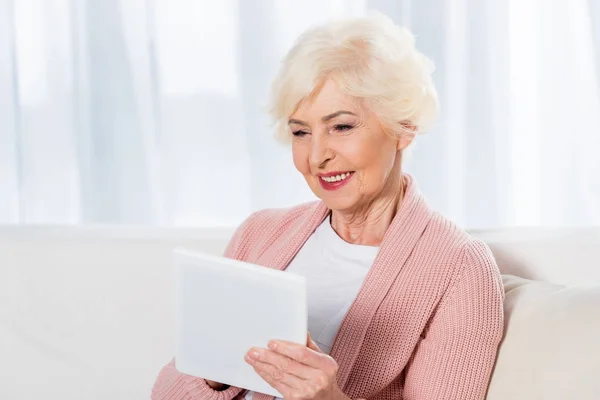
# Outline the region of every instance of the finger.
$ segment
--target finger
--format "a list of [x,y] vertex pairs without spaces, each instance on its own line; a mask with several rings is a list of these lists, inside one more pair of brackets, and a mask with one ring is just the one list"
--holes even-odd
[[323,352],[313,340],[309,332],[308,334],[307,339],[307,347],[319,353],[323,353]]
[[301,379],[310,379],[315,374],[315,369],[274,351],[266,349],[252,349],[247,354],[250,358],[272,366],[285,373],[293,375]]
[[253,360],[251,364],[255,371],[270,385],[276,389],[283,395],[287,392],[296,391],[303,388],[306,381],[296,376],[284,372],[278,368],[270,364],[257,360]]
[[278,340],[269,341],[269,348],[276,352],[292,359],[302,364],[308,365],[310,367],[320,369],[325,361],[325,355],[309,348],[307,346],[291,342]]

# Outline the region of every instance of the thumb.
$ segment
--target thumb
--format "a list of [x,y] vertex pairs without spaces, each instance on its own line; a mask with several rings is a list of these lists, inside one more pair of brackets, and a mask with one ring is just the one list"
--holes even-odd
[[307,347],[308,347],[313,350],[320,353],[323,353],[321,349],[318,346],[312,339],[310,335],[310,333],[308,333],[307,338]]

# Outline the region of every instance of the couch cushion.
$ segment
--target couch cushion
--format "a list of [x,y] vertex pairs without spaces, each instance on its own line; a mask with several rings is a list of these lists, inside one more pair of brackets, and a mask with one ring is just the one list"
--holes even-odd
[[[209,231],[190,229],[127,228],[50,228],[13,227],[0,229],[0,395],[0,399],[22,400],[36,398],[69,400],[146,399],[158,370],[172,358],[172,278],[169,263],[171,248],[178,246],[221,254],[231,232],[226,230]],[[497,366],[491,382],[488,400],[545,399],[597,399],[600,386],[600,287],[567,287],[506,276],[506,335],[499,352]],[[581,281],[600,273],[598,249],[594,230],[588,235],[561,233],[540,236],[535,240],[513,235],[485,233],[488,242],[499,259],[500,268],[521,267],[525,274],[533,271],[543,277],[573,274],[573,280]]]
[[177,241],[155,234],[133,235],[123,232],[116,236],[104,237],[76,232],[72,235],[36,234],[17,234],[0,241],[0,399],[21,400],[37,399],[86,400],[148,399],[152,385],[161,367],[173,358],[173,282],[170,264],[171,250],[178,246],[199,250],[207,250],[214,246],[212,241],[182,235]]
[[492,400],[515,400],[519,399],[562,400],[567,399],[590,400],[599,398],[600,390],[600,286],[574,286],[568,287],[544,282],[532,281],[509,275],[503,276],[506,294],[505,305],[505,335],[500,348],[487,399]]
[[600,227],[581,227],[577,228],[515,228],[481,231],[470,231],[472,235],[485,241],[491,249],[502,273],[534,280],[539,280],[568,285],[586,284],[593,283],[600,285]]

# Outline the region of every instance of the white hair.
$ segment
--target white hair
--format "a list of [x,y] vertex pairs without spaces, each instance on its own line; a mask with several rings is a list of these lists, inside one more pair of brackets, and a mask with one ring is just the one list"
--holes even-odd
[[288,120],[301,104],[318,91],[326,79],[333,79],[344,93],[364,100],[369,108],[380,120],[385,130],[396,134],[409,133],[422,133],[430,128],[438,113],[438,99],[431,77],[434,70],[433,63],[415,48],[414,37],[408,29],[396,25],[387,17],[378,13],[373,13],[368,16],[331,21],[305,31],[297,40],[284,59],[272,86],[271,101],[271,113],[276,125],[278,138],[289,143],[291,137]]

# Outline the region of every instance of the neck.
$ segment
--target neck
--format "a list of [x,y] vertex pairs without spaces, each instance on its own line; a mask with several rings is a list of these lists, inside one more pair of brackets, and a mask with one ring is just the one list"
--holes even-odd
[[380,195],[373,200],[349,212],[333,210],[331,216],[331,225],[338,235],[348,243],[372,246],[379,246],[403,199],[405,186],[403,180],[401,170],[396,177],[389,176],[388,183]]

